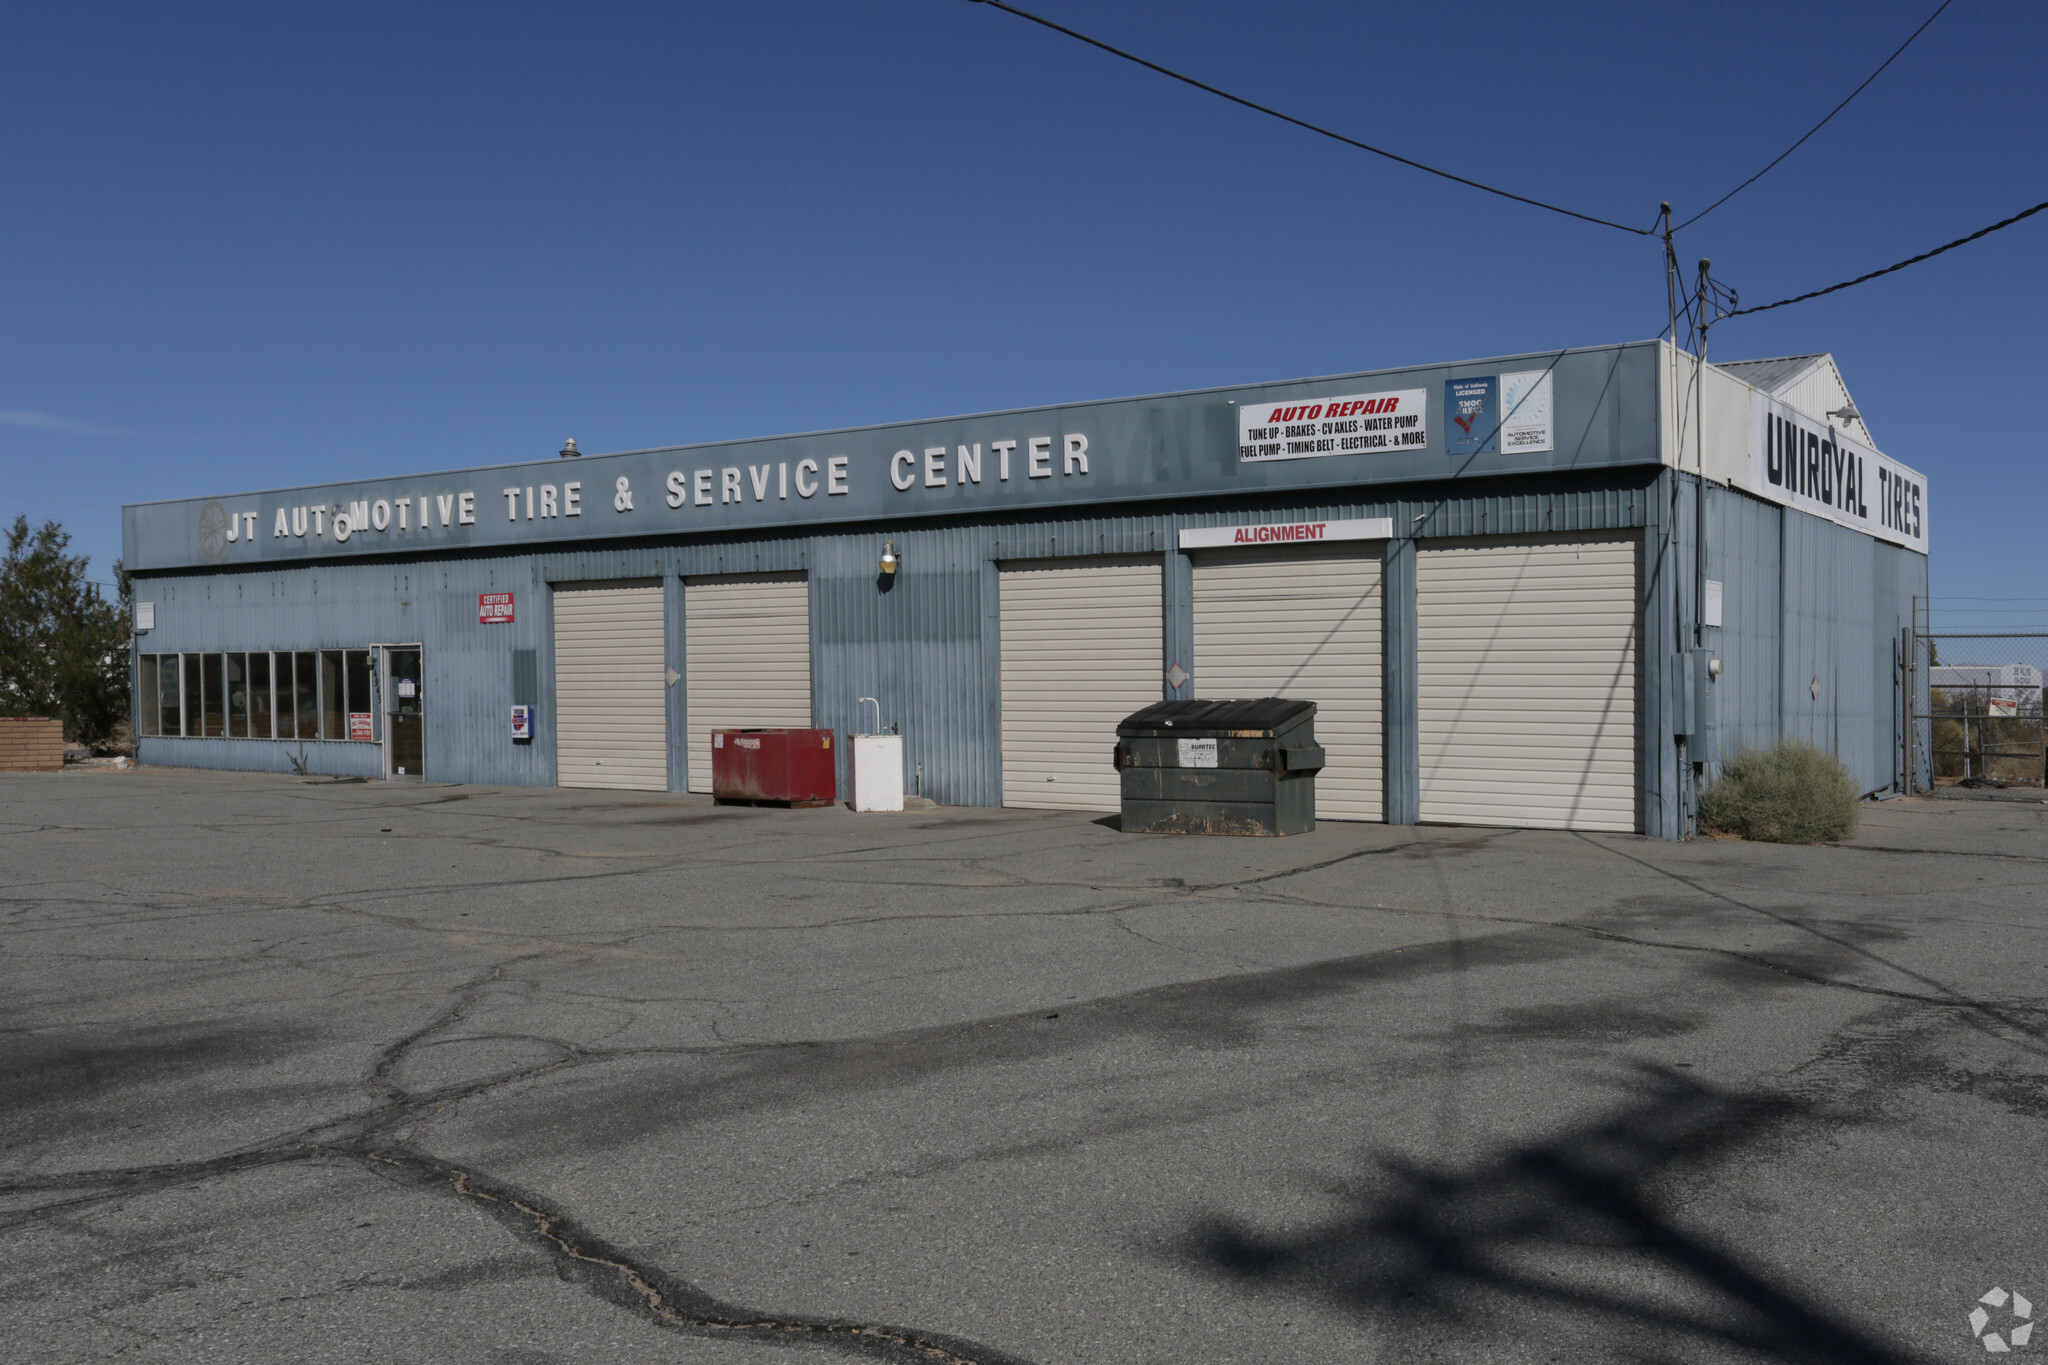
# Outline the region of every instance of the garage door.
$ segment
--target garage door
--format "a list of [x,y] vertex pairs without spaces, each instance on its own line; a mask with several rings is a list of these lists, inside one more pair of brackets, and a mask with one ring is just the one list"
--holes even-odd
[[1626,831],[1637,829],[1636,687],[1638,540],[1631,536],[1464,544],[1421,550],[1417,557],[1420,818],[1427,821]]
[[1112,811],[1120,806],[1120,784],[1113,757],[1116,724],[1126,716],[1162,698],[1161,560],[1154,557],[1033,563],[1005,566],[1000,575],[1003,802],[1006,806]]
[[554,639],[558,783],[565,787],[665,790],[667,786],[667,744],[663,591],[659,580],[554,585]]
[[1382,549],[1376,544],[1305,551],[1276,549],[1219,551],[1197,556],[1194,565],[1194,681],[1196,696],[1214,699],[1276,696],[1317,702],[1316,741],[1325,748],[1327,765],[1315,781],[1318,819],[1382,820]]
[[812,725],[808,583],[803,572],[737,575],[685,580],[685,607],[689,791],[711,792],[710,731],[721,728],[806,728]]

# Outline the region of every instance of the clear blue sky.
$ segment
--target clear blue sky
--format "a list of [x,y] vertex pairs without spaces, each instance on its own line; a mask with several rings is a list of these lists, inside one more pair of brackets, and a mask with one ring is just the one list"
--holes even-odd
[[[1663,326],[1664,288],[1656,246],[1442,183],[1233,107],[967,0],[772,1],[721,5],[14,5],[0,30],[0,449],[5,511],[63,520],[100,567],[119,554],[119,503],[544,456],[569,436],[602,451],[1645,338]],[[1029,6],[1231,89],[1481,179],[1647,227],[1667,197],[1683,218],[1759,167],[1870,72],[1936,2],[1370,6],[1308,0],[1034,0]],[[2045,214],[1982,243],[1840,296],[1722,325],[1711,348],[1722,359],[1833,350],[1881,447],[1929,475],[1937,595],[2048,596],[2041,455]],[[2048,6],[1959,0],[1872,88],[1781,168],[1680,239],[1755,303],[1831,283],[1952,239],[2048,196]],[[1979,619],[2048,625],[2046,599],[2037,613]]]

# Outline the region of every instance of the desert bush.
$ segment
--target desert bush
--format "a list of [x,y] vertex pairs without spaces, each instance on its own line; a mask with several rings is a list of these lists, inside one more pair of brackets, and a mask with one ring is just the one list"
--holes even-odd
[[1698,810],[1702,829],[1735,834],[1749,840],[1805,844],[1836,841],[1854,833],[1858,819],[1858,792],[1846,768],[1835,755],[1805,743],[1786,739],[1769,749],[1742,751],[1723,765],[1722,776],[1703,793]]

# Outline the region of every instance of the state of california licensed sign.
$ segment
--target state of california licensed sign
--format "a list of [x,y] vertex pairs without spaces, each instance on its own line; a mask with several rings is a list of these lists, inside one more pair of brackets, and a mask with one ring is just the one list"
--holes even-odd
[[1380,453],[1428,447],[1426,389],[1405,390],[1280,402],[1246,403],[1240,406],[1239,456],[1242,462],[1264,462]]

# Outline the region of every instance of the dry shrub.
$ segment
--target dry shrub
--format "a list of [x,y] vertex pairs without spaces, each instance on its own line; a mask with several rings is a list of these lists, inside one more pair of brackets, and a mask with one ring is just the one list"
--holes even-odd
[[1743,751],[1724,764],[1721,777],[1702,794],[1699,811],[1701,828],[1758,841],[1803,844],[1839,841],[1855,831],[1858,820],[1858,793],[1846,768],[1835,755],[1803,742],[1784,740],[1769,749]]

